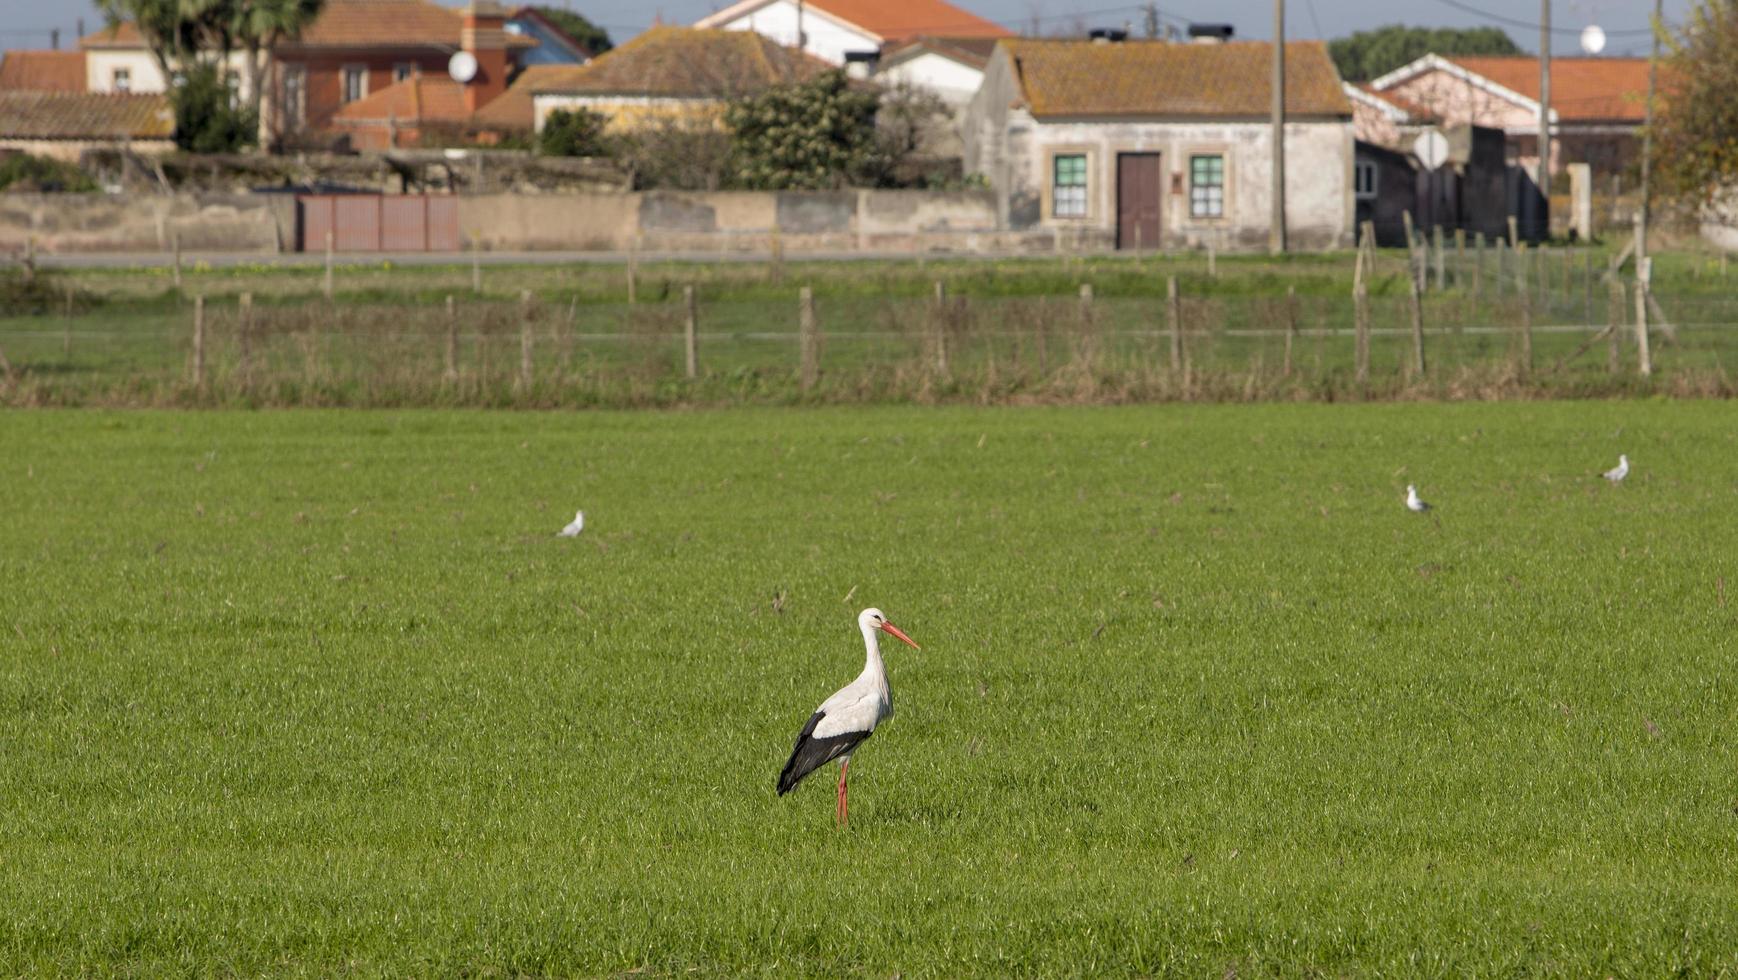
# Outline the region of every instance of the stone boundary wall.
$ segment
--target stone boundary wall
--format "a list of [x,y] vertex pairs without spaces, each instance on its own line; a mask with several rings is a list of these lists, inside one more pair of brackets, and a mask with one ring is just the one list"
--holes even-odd
[[276,254],[288,240],[282,234],[286,227],[293,229],[293,200],[287,195],[184,194],[180,195],[30,194],[0,193],[0,252],[19,252],[33,239],[37,250],[48,253],[106,252],[156,252],[172,250],[177,239],[184,251]]

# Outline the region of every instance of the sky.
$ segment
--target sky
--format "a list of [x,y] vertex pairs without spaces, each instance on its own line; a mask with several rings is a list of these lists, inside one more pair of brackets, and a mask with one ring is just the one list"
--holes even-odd
[[[1329,38],[1389,23],[1425,26],[1503,26],[1526,50],[1537,50],[1539,6],[1530,0],[1287,0],[1288,37]],[[1029,31],[1035,22],[1044,32],[1063,31],[1074,25],[1120,27],[1129,22],[1139,31],[1143,7],[1118,0],[954,0],[958,5],[1018,31]],[[1605,54],[1646,54],[1648,0],[1553,0],[1554,53],[1577,54],[1577,34],[1588,24],[1599,23],[1612,37]],[[0,0],[0,48],[49,47],[51,29],[60,28],[63,46],[69,46],[79,18],[92,30],[103,22],[91,0]],[[661,16],[665,22],[688,23],[726,4],[720,0],[538,0],[556,6],[568,6],[606,27],[618,42],[643,30]],[[1180,25],[1192,21],[1232,22],[1241,38],[1270,38],[1273,4],[1268,0],[1156,0],[1164,20]],[[1694,0],[1665,0],[1666,18],[1679,22]],[[1534,26],[1517,26],[1505,20]]]

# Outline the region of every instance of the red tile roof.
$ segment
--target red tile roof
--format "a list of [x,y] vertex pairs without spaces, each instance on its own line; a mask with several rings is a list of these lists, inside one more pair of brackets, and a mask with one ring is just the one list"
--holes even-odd
[[406,125],[425,123],[452,123],[466,121],[471,115],[464,105],[463,86],[445,75],[415,74],[343,107],[331,118],[338,124],[372,124],[393,121]]
[[[417,47],[459,48],[463,19],[461,11],[424,0],[328,0],[319,15],[297,40],[285,42],[285,46],[302,48]],[[132,22],[123,22],[80,39],[84,48],[142,48],[146,44]],[[508,33],[505,41],[511,49],[537,46],[536,39]]]
[[167,97],[159,94],[111,94],[36,92],[0,92],[0,134],[15,139],[168,140],[174,135],[174,115]]
[[[998,46],[1010,55],[1026,105],[1035,116],[1148,116],[1265,117],[1270,112],[1272,51],[1269,43],[1182,44],[1162,41],[1097,42],[1081,40],[1018,39],[1005,39]],[[1286,108],[1293,115],[1351,117],[1352,109],[1324,44],[1316,41],[1288,42],[1286,49]]]
[[471,117],[472,128],[506,131],[535,129],[535,116],[532,94],[536,86],[551,81],[561,73],[575,67],[566,65],[533,65],[524,69],[505,93],[492,100]]
[[[942,0],[804,0],[806,7],[854,26],[888,43],[921,34],[963,37],[1005,37],[1013,34],[1002,26]],[[765,6],[771,0],[743,0],[698,21],[699,27],[719,27]]]
[[0,57],[0,90],[29,91],[84,92],[86,88],[86,65],[83,51],[12,50]]
[[724,98],[747,93],[773,85],[810,78],[834,67],[821,60],[778,44],[755,32],[662,26],[652,28],[584,66],[561,66],[534,84],[533,93],[648,95],[672,97]]
[[[1551,64],[1551,104],[1561,121],[1611,121],[1640,122],[1644,120],[1648,62],[1641,58],[1553,58]],[[1540,94],[1540,66],[1536,57],[1493,57],[1443,56],[1446,60],[1536,102]]]
[[1358,83],[1356,87],[1366,95],[1385,103],[1406,114],[1410,122],[1421,123],[1437,120],[1438,116],[1431,110],[1392,93],[1376,89],[1370,82]]

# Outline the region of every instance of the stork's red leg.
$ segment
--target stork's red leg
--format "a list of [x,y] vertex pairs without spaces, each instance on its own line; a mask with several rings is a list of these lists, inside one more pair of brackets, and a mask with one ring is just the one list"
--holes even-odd
[[838,798],[836,812],[836,822],[841,826],[848,824],[847,801],[847,774],[849,762],[848,755],[842,762],[838,787]]

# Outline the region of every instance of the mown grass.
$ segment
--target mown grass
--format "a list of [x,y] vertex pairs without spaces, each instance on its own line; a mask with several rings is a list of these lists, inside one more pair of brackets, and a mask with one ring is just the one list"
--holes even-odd
[[[1422,300],[1427,372],[1413,374],[1405,258],[1383,254],[1372,279],[1370,376],[1356,376],[1349,256],[1224,257],[1213,271],[1196,255],[911,262],[749,264],[649,263],[637,267],[631,305],[625,266],[509,266],[484,269],[482,293],[472,293],[469,268],[347,265],[336,272],[334,300],[322,297],[322,270],[265,266],[187,270],[177,291],[165,269],[58,272],[46,296],[70,289],[74,305],[34,302],[0,318],[1,404],[25,406],[196,407],[618,407],[817,403],[1096,403],[1577,397],[1657,394],[1728,397],[1738,392],[1727,366],[1738,352],[1738,306],[1714,263],[1695,253],[1662,254],[1655,289],[1673,330],[1655,337],[1652,378],[1637,375],[1629,298],[1611,296],[1597,276],[1608,256],[1594,249],[1534,261],[1524,307],[1518,261],[1487,254],[1480,274],[1471,256],[1446,264],[1447,285]],[[820,339],[817,383],[799,383],[798,288],[813,288]],[[697,377],[684,377],[682,289],[696,289],[700,340]],[[1166,288],[1172,276],[1179,281],[1183,366],[1171,365]],[[195,377],[193,296],[206,298],[206,372]],[[1595,332],[1615,316],[1621,326],[1615,370]],[[522,330],[530,333],[530,383],[520,371]],[[1534,323],[1531,364],[1522,357],[1521,323]],[[452,373],[445,366],[449,328],[456,331]],[[1287,359],[1286,324],[1294,318],[1298,331]],[[255,300],[244,328],[240,296]]]
[[[890,975],[1342,973],[1704,975],[1738,971],[1738,778],[1731,731],[1738,566],[1738,427],[1725,403],[1580,403],[1510,405],[1188,406],[1110,409],[835,409],[698,413],[0,413],[0,755],[0,974],[583,975],[643,971]],[[856,759],[851,828],[836,832],[827,782],[776,799],[772,783],[801,721],[862,664],[852,616],[874,603],[925,646],[889,654],[897,715]],[[1636,465],[1623,487],[1592,477],[1622,450]],[[1421,519],[1398,504],[1409,481],[1439,508]],[[577,541],[551,536],[582,505],[589,527]]]

